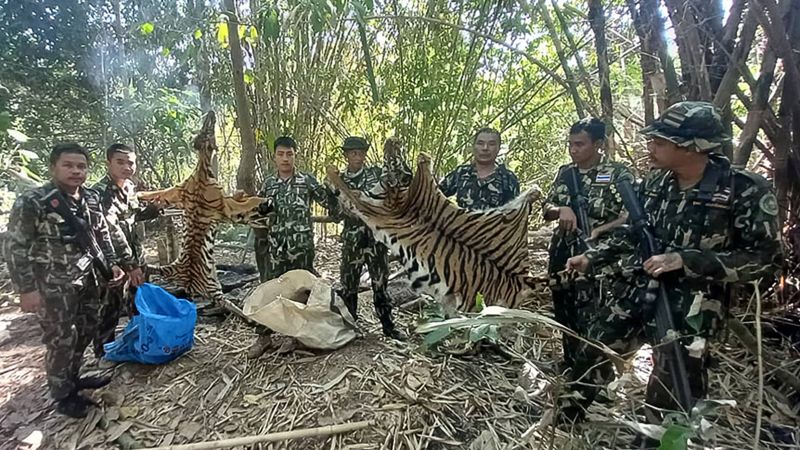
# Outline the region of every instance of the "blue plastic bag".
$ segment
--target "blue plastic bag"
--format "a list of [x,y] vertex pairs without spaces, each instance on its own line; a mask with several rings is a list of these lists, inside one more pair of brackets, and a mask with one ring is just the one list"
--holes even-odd
[[106,359],[119,362],[130,361],[146,364],[163,364],[175,359],[192,348],[194,341],[193,334],[197,318],[196,305],[184,299],[178,299],[163,289],[148,282],[137,288],[135,302],[138,313],[130,321],[121,335],[113,342],[104,345]]

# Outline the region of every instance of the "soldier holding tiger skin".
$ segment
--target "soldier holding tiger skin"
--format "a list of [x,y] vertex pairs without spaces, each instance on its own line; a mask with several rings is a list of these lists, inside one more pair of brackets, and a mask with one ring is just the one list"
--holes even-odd
[[[680,341],[693,401],[706,395],[708,340],[713,339],[723,312],[725,283],[748,282],[774,276],[779,269],[782,256],[777,201],[767,180],[751,172],[734,168],[720,152],[728,137],[725,133],[720,114],[712,104],[705,102],[680,102],[666,109],[660,117],[639,132],[647,137],[652,169],[639,186],[639,199],[662,253],[643,261],[632,235],[621,229],[613,237],[585,253],[568,259],[566,268],[580,272],[595,271],[609,264],[618,264],[622,274],[612,280],[613,297],[607,298],[593,314],[587,337],[605,343],[618,352],[631,351],[630,344],[640,338],[652,344],[655,366],[648,383],[646,396],[648,421],[660,423],[657,408],[676,410],[669,346],[656,346],[653,277],[665,283],[676,332],[683,336]],[[615,376],[611,364],[594,349],[583,345],[575,357],[578,370],[589,373],[587,383],[593,386],[605,386]],[[574,407],[581,409],[591,404],[598,389],[585,384],[580,387],[585,400]]]
[[[381,323],[384,335],[399,340],[405,340],[406,336],[401,331],[396,329],[392,317],[392,305],[387,293],[388,273],[388,250],[386,246],[376,241],[371,231],[364,222],[353,216],[344,214],[338,203],[331,203],[331,214],[336,221],[344,220],[342,235],[342,256],[340,272],[342,288],[340,294],[351,315],[357,319],[358,288],[362,269],[366,263],[371,279],[375,312]],[[365,166],[366,153],[370,146],[364,137],[350,136],[345,139],[341,148],[349,166],[342,174],[342,179],[349,189],[367,192],[379,183],[382,176],[382,168],[377,166]]]
[[[256,230],[255,251],[257,264],[262,282],[274,279],[291,270],[302,269],[317,274],[313,266],[315,255],[313,227],[311,220],[311,205],[312,199],[328,210],[331,194],[312,175],[298,171],[295,164],[297,145],[292,137],[284,136],[276,139],[274,158],[278,172],[265,178],[264,184],[258,196],[266,199],[271,206],[268,229]],[[257,331],[260,336],[248,351],[248,357],[256,358],[263,354],[271,343],[269,330],[265,327],[259,327]]]
[[[568,149],[572,162],[559,168],[558,173],[544,202],[544,220],[549,221],[558,220],[558,228],[553,234],[549,249],[548,275],[556,321],[583,335],[585,330],[577,313],[584,305],[591,304],[601,286],[595,280],[584,278],[577,280],[565,278],[564,269],[568,258],[580,253],[581,239],[595,240],[611,229],[624,223],[626,216],[623,204],[614,183],[622,178],[632,183],[635,179],[626,165],[608,160],[602,152],[606,136],[606,125],[598,118],[587,118],[574,123],[570,128],[568,138]],[[574,174],[569,171],[576,171],[581,195],[586,199],[589,224],[591,235],[580,237],[577,232],[577,220],[568,183],[569,177]],[[579,341],[571,336],[563,335],[562,340],[565,366],[572,369]]]
[[447,197],[455,195],[459,207],[471,210],[483,210],[503,206],[518,196],[520,192],[520,186],[516,175],[502,164],[497,163],[501,142],[500,132],[491,128],[482,128],[476,132],[473,141],[473,159],[472,163],[459,166],[443,178],[439,184],[440,191]]

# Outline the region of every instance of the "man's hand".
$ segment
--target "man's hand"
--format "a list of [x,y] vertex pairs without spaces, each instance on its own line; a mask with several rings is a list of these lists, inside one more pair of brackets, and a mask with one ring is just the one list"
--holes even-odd
[[43,300],[39,291],[35,290],[20,295],[20,307],[23,312],[35,312],[40,309],[43,303]]
[[684,264],[680,254],[672,252],[658,255],[654,255],[644,262],[643,267],[646,272],[653,277],[657,277],[663,273],[674,271],[683,268]]
[[130,280],[130,285],[133,287],[137,287],[143,284],[145,280],[144,279],[144,275],[142,270],[140,267],[136,267],[128,272],[128,276]]
[[584,255],[578,255],[568,259],[566,263],[566,271],[576,271],[580,273],[586,273],[589,267],[590,263],[589,259]]
[[271,200],[266,200],[260,204],[257,209],[257,212],[261,215],[267,215],[271,213],[274,209],[273,204]]
[[559,207],[559,227],[561,230],[570,232],[577,229],[577,218],[573,211],[571,207]]
[[119,266],[115,265],[111,267],[113,277],[108,284],[113,287],[121,284],[124,279],[125,273]]

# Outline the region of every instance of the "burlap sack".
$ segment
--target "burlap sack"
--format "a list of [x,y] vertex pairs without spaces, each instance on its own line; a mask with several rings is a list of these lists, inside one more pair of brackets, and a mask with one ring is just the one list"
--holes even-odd
[[338,349],[357,337],[355,323],[340,297],[336,295],[331,287],[308,271],[302,270],[292,270],[275,279],[267,281],[258,286],[245,300],[242,311],[248,318],[273,330],[278,333],[296,338],[301,343],[309,348],[322,349]]

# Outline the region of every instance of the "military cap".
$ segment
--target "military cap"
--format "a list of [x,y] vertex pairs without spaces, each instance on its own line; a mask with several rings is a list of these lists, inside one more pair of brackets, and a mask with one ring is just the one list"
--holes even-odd
[[724,129],[721,116],[716,108],[711,103],[696,101],[683,101],[675,104],[666,109],[660,116],[649,125],[639,131],[642,135],[663,138],[681,147],[693,149],[700,152],[710,152],[718,149],[726,142],[730,140]]
[[346,137],[341,147],[342,151],[353,150],[367,150],[370,146],[366,139],[362,137],[356,136],[350,136]]

